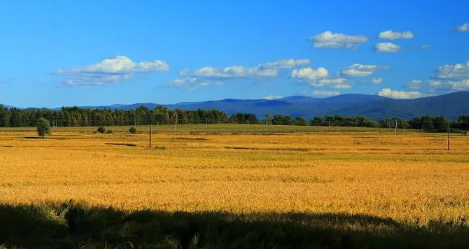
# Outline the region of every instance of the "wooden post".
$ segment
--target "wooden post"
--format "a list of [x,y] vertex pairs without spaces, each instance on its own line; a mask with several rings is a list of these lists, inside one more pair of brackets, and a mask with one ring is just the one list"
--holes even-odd
[[397,136],[398,120],[396,118],[395,129],[395,136]]

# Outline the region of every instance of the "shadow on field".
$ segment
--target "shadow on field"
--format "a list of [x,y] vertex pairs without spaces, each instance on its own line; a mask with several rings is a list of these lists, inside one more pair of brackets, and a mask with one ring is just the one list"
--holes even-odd
[[13,248],[192,248],[354,248],[469,248],[469,229],[465,220],[450,223],[440,222],[430,222],[427,226],[405,225],[392,220],[362,215],[324,214],[304,214],[298,213],[278,214],[272,213],[241,215],[219,212],[204,212],[200,213],[143,211],[126,212],[108,208],[92,208],[71,202],[60,205],[54,204],[46,204],[39,206],[20,206],[0,205],[0,247]]

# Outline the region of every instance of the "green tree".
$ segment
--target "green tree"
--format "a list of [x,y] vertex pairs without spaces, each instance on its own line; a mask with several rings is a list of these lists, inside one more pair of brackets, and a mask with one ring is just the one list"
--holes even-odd
[[9,120],[10,118],[10,113],[8,109],[2,105],[0,105],[0,127],[8,127],[10,124]]
[[458,123],[457,121],[458,127],[459,129],[468,130],[469,130],[469,115],[464,115],[466,116],[460,116],[458,119]]
[[297,126],[305,126],[307,125],[307,121],[302,117],[296,117],[294,120],[294,124]]
[[51,130],[50,123],[47,119],[43,118],[39,118],[37,122],[37,129],[38,135],[44,138],[46,134],[51,134]]
[[431,131],[435,130],[434,129],[433,119],[429,116],[424,116],[422,117],[421,118],[421,129],[428,132]]
[[313,126],[319,126],[323,125],[323,117],[318,116],[316,117],[312,120],[311,119],[311,123],[309,123]]
[[448,121],[442,116],[438,116],[440,117],[433,117],[433,120],[434,130],[438,132],[446,132],[448,128]]

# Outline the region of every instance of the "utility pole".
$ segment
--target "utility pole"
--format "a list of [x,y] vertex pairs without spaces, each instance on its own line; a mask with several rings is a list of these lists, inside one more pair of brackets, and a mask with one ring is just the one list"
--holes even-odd
[[172,139],[176,139],[176,132],[178,121],[178,116],[176,112],[175,114],[175,119],[174,134],[174,138]]
[[149,149],[153,148],[152,147],[152,123],[150,123],[149,136]]
[[447,127],[447,150],[450,151],[450,126],[448,122]]

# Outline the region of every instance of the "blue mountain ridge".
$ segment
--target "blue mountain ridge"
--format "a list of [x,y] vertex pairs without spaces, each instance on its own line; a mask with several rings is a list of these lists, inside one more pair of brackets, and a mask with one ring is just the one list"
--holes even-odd
[[[437,116],[442,115],[449,119],[456,119],[461,115],[469,115],[469,92],[455,92],[438,96],[434,96],[408,100],[392,99],[375,95],[353,94],[346,94],[325,98],[316,98],[305,96],[292,96],[274,100],[258,99],[251,100],[235,99],[228,99],[212,101],[194,102],[184,102],[175,104],[163,105],[171,109],[177,108],[186,110],[203,109],[218,109],[224,111],[229,115],[236,113],[252,113],[262,119],[266,114],[275,114],[290,115],[295,117],[300,116],[310,119],[316,116],[336,115],[351,116],[365,116],[370,118],[377,119],[388,117],[398,117],[408,119],[414,117],[425,115]],[[129,110],[144,106],[152,110],[160,104],[153,103],[136,103],[127,105],[123,104],[119,104],[106,106],[81,106],[81,108],[108,109],[114,110],[116,109]]]

